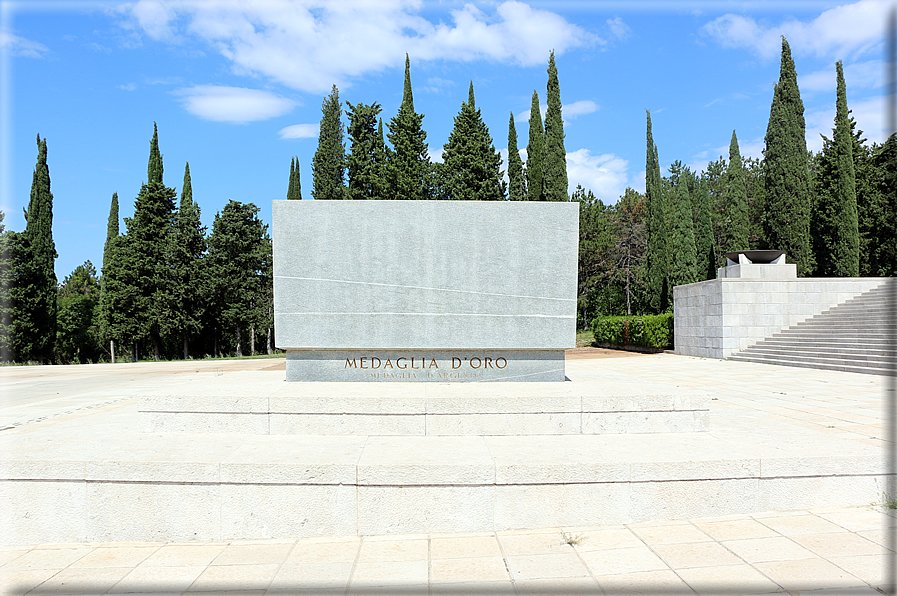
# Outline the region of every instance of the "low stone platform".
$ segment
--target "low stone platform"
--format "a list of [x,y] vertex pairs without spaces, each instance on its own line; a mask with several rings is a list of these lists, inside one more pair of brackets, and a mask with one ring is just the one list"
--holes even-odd
[[[711,426],[705,432],[598,435],[473,436],[287,435],[232,433],[143,432],[136,399],[123,400],[6,430],[0,437],[0,503],[0,543],[214,540],[447,532],[472,532],[629,523],[823,507],[861,506],[877,500],[886,484],[880,390],[870,376],[814,370],[812,378],[778,367],[659,354],[611,361],[568,361],[568,375],[575,381],[634,382],[650,374],[687,392],[713,390]],[[237,383],[242,373],[197,375],[201,385]]]
[[437,435],[551,435],[700,432],[708,429],[711,395],[706,391],[684,390],[668,384],[636,381],[610,376],[602,380],[556,382],[519,382],[476,384],[349,383],[345,382],[288,383],[280,372],[242,372],[214,379],[190,382],[168,391],[142,394],[139,409],[145,432],[214,432],[283,435],[379,435],[414,436]]

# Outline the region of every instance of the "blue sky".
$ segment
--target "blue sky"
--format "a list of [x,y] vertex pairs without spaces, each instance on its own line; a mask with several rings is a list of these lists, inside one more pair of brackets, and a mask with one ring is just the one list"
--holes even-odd
[[88,258],[99,270],[112,192],[118,192],[122,217],[129,217],[146,171],[153,121],[157,122],[167,184],[181,190],[185,161],[190,163],[193,192],[207,227],[229,199],[258,204],[263,220],[270,223],[271,200],[285,198],[291,156],[300,158],[303,196],[309,199],[322,100],[336,83],[343,101],[381,104],[385,123],[396,114],[402,95],[405,52],[410,55],[415,108],[423,114],[432,159],[437,160],[472,80],[477,102],[498,150],[507,155],[509,114],[515,115],[519,148],[527,146],[527,119],[534,89],[544,105],[549,51],[554,48],[559,74],[571,190],[579,183],[610,204],[628,187],[644,190],[646,108],[651,110],[654,136],[663,168],[678,159],[698,171],[727,151],[733,128],[744,156],[761,156],[774,82],[778,79],[781,35],[787,36],[795,60],[806,117],[809,149],[821,148],[820,132],[830,137],[835,107],[835,62],[843,59],[849,106],[870,141],[883,141],[884,20],[891,3],[878,0],[851,2],[672,2],[642,1],[474,2],[255,0],[26,1],[0,1],[0,204],[7,228],[22,231],[37,152],[36,135],[46,138],[54,205],[54,237],[59,255],[55,269],[60,280]]

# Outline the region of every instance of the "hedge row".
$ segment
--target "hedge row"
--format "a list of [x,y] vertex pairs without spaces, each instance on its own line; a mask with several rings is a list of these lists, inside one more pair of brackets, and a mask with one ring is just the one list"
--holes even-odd
[[673,347],[673,313],[666,313],[659,315],[629,316],[607,316],[594,318],[591,324],[595,339],[595,343],[620,346],[637,346],[655,349],[668,349]]

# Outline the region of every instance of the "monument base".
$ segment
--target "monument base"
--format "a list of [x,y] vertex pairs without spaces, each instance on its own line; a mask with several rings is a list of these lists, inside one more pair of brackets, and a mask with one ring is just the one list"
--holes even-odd
[[446,382],[521,381],[540,382],[565,380],[564,350],[389,350],[364,349],[360,350],[288,350],[286,357],[286,381],[359,382]]

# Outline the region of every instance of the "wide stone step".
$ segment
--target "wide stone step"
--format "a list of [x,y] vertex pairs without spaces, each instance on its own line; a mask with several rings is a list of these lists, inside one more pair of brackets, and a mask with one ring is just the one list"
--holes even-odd
[[897,356],[897,349],[889,349],[886,343],[879,348],[870,346],[857,345],[853,347],[849,347],[842,344],[833,345],[827,344],[810,345],[794,342],[783,342],[777,343],[765,341],[754,345],[746,350],[783,351],[790,351],[802,353],[836,354],[850,356],[854,355],[859,356],[871,355],[882,357],[892,357]]
[[823,370],[828,370],[866,374],[880,375],[893,374],[885,369],[876,368],[863,365],[857,365],[845,363],[837,364],[825,364],[783,360],[776,358],[766,358],[750,356],[742,356],[740,352],[739,354],[728,357],[729,360],[749,362],[755,363],[818,369]]
[[805,362],[810,362],[822,364],[829,363],[848,363],[878,368],[887,368],[893,357],[887,356],[878,356],[865,354],[861,355],[852,355],[832,353],[823,353],[819,352],[801,353],[783,349],[779,350],[771,349],[752,348],[739,353],[739,355],[780,359],[784,361]]
[[152,392],[142,394],[138,410],[146,432],[211,433],[233,432],[276,435],[380,435],[403,436],[474,435],[478,436],[667,433],[707,431],[711,395],[648,382],[619,382],[609,378],[596,381],[475,383],[359,383],[343,382],[283,383],[283,375],[275,372],[268,375],[240,373],[183,385],[176,394]]

